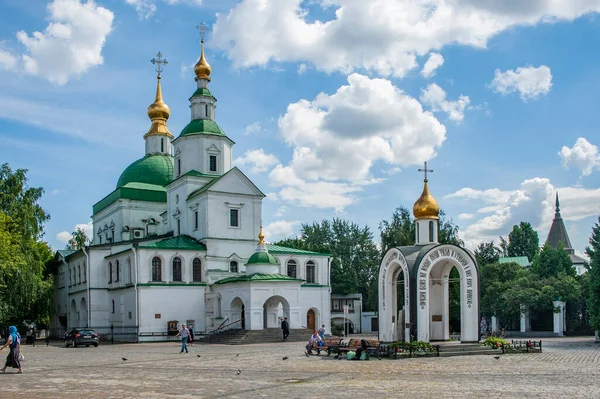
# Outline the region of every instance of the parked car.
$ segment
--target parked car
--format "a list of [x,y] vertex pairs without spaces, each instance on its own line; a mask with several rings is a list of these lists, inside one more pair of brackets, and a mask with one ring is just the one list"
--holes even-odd
[[80,345],[84,345],[88,347],[92,345],[97,348],[99,344],[99,337],[97,333],[93,330],[89,329],[73,329],[65,334],[65,347],[71,346],[76,347]]

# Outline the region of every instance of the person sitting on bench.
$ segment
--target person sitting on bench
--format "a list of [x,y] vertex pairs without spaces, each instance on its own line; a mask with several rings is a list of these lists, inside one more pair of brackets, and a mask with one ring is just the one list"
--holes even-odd
[[366,350],[368,346],[368,342],[366,340],[362,339],[361,340],[361,345],[356,351],[356,355],[354,359],[355,360],[360,360],[361,358],[361,354]]
[[306,346],[306,350],[305,354],[308,358],[308,356],[313,354],[312,352],[313,346],[315,342],[322,342],[321,338],[318,333],[317,331],[314,331],[307,345]]

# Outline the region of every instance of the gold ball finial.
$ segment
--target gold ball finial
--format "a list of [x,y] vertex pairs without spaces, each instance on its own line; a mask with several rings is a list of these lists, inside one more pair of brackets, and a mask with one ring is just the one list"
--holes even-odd
[[170,116],[170,109],[164,102],[162,97],[161,78],[161,73],[163,70],[162,66],[168,64],[167,60],[163,58],[161,52],[158,52],[157,56],[151,60],[151,63],[157,65],[157,84],[155,101],[148,107],[147,112],[148,117],[151,119],[152,123],[151,127],[144,137],[145,138],[152,135],[157,135],[166,136],[172,138],[172,135],[167,128],[166,123]]
[[413,214],[416,219],[422,219],[426,218],[433,219],[438,219],[440,210],[438,203],[435,199],[430,193],[428,189],[428,184],[427,173],[434,171],[427,168],[427,160],[424,163],[424,169],[419,169],[419,172],[424,172],[424,186],[422,194],[419,198],[415,203],[413,207]]
[[260,231],[258,236],[259,240],[259,245],[265,244],[264,241],[264,237],[265,237],[263,233],[262,223],[261,221],[260,227]]
[[151,120],[156,118],[160,118],[168,120],[170,116],[170,109],[164,102],[162,98],[162,91],[160,81],[161,77],[158,76],[157,88],[155,101],[149,106],[147,112],[148,116]]

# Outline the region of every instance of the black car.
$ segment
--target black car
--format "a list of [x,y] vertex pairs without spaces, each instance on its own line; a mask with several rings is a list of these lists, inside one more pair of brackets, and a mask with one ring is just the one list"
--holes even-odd
[[65,347],[71,346],[76,347],[80,345],[84,345],[88,347],[92,345],[97,348],[99,344],[99,337],[97,333],[93,330],[89,329],[74,329],[65,334]]

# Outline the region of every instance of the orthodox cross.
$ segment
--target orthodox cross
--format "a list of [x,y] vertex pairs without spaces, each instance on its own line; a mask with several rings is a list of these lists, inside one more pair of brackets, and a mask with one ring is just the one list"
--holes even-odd
[[198,29],[200,33],[201,41],[203,44],[204,40],[205,34],[208,30],[209,32],[209,27],[202,22],[200,24],[196,26],[196,29]]
[[153,58],[151,61],[152,64],[156,64],[158,65],[156,70],[158,74],[158,78],[162,77],[161,76],[161,72],[163,71],[163,66],[169,63],[168,62],[167,60],[162,58],[162,55],[160,51],[157,54],[156,58]]
[[419,172],[424,172],[424,181],[427,182],[427,173],[429,172],[433,172],[433,170],[429,169],[427,169],[427,165],[428,163],[426,160],[424,163],[424,169],[418,169]]

